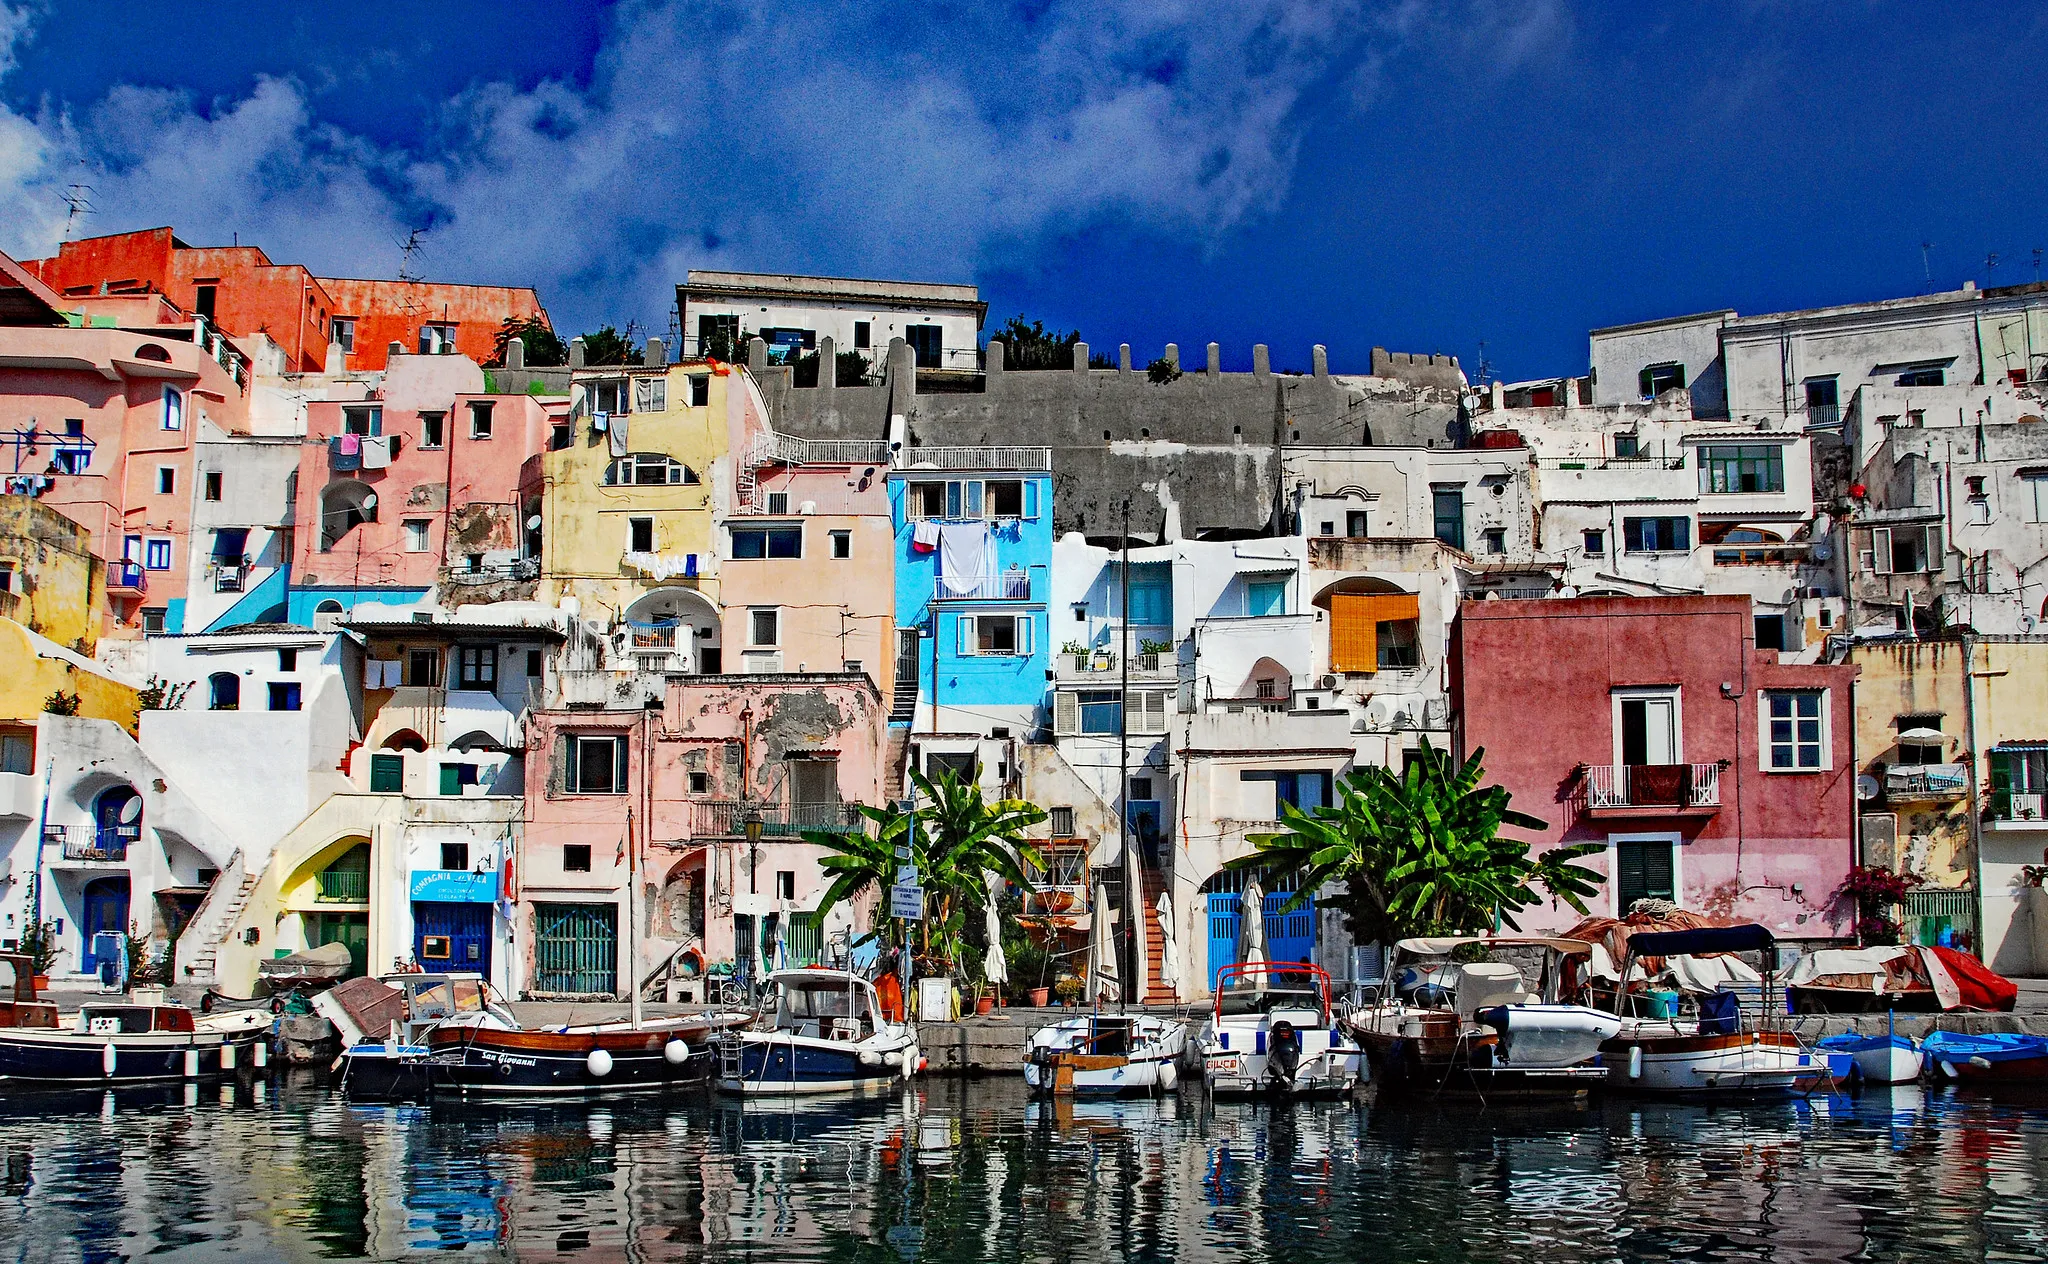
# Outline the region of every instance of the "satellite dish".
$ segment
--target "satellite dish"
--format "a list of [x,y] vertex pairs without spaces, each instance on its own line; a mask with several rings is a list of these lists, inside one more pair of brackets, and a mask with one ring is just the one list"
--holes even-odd
[[529,517],[526,521],[526,526],[528,530],[539,530],[542,526],[542,519],[540,515],[536,514]]
[[1858,777],[1856,785],[1857,798],[1861,801],[1868,801],[1876,799],[1881,791],[1881,785],[1875,777],[1865,774]]
[[362,502],[362,509],[366,511],[374,510],[377,505],[377,495],[373,492],[365,495]]
[[142,814],[143,804],[139,796],[134,796],[126,800],[122,805],[119,812],[119,825],[134,825],[138,823]]

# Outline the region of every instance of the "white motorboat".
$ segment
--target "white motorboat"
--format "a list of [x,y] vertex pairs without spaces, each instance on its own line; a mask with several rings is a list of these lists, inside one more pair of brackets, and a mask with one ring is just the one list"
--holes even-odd
[[1302,1096],[1347,1093],[1361,1081],[1364,1064],[1361,1048],[1340,1030],[1332,1018],[1329,975],[1309,963],[1251,961],[1227,966],[1219,973],[1212,1015],[1198,1043],[1210,1092],[1221,1095],[1263,1094]]
[[1160,1015],[1093,1013],[1077,1016],[1037,1030],[1024,1050],[1024,1077],[1028,1086],[1040,1092],[1089,1094],[1156,1093],[1172,1091],[1178,1083],[1177,1062],[1186,1048],[1187,1032],[1185,1024]]
[[712,1042],[718,1056],[717,1087],[724,1092],[748,1095],[815,1093],[879,1088],[915,1075],[924,1068],[914,1027],[885,1018],[870,980],[851,972],[820,968],[778,971],[767,977],[773,1002],[764,1015],[767,1025],[725,1033]]
[[[1700,996],[1696,1017],[1625,1017],[1618,1033],[1601,1047],[1611,1087],[1652,1094],[1773,1095],[1791,1093],[1819,1078],[1823,1068],[1790,1030],[1744,1024],[1735,993],[1718,991]],[[1767,962],[1775,957],[1775,939],[1767,929],[1755,924],[1676,931],[1636,933],[1629,938],[1616,992],[1617,1013],[1630,994],[1625,986],[1637,957],[1678,957],[1763,950]],[[1763,974],[1765,997],[1773,993],[1772,970]]]

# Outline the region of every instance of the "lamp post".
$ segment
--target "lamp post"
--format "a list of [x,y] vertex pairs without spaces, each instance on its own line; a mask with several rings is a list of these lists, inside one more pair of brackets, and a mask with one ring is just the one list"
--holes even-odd
[[763,826],[763,822],[758,810],[750,805],[746,808],[742,823],[744,833],[750,849],[749,893],[758,894],[758,851]]

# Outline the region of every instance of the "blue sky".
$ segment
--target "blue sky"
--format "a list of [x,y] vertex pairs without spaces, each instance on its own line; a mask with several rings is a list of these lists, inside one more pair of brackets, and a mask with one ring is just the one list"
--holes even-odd
[[2040,135],[2039,51],[2048,43],[2048,6],[1746,0],[1694,5],[1447,0],[957,4],[764,5],[357,0],[344,6],[0,1],[0,250],[45,254],[64,231],[63,186],[80,179],[95,189],[89,233],[170,223],[195,244],[241,240],[334,274],[391,275],[405,229],[428,228],[422,270],[433,279],[535,284],[562,328],[630,320],[664,330],[674,282],[691,266],[978,281],[996,322],[1019,311],[1149,359],[1164,342],[1223,344],[1226,366],[1244,367],[1257,340],[1294,368],[1322,341],[1337,369],[1364,371],[1370,347],[1450,352],[1510,379],[1584,370],[1588,327],[1721,307],[1757,312],[1911,293],[1924,289],[1921,242],[1937,284],[2029,282],[2048,235],[2048,159]]

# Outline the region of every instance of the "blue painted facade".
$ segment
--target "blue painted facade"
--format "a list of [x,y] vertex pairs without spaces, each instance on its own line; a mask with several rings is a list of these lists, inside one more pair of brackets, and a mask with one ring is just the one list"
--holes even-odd
[[[888,478],[895,551],[896,626],[921,629],[917,666],[919,704],[930,706],[936,681],[940,708],[991,709],[1039,708],[1044,702],[1053,630],[1047,621],[1053,537],[1051,476],[1046,473],[904,469]],[[924,533],[985,530],[993,545],[982,581],[966,594],[941,588],[941,548],[922,549],[915,543],[922,523]],[[996,517],[993,484],[1022,484],[1021,497],[1002,506],[1020,512]],[[943,499],[940,516],[912,512],[912,497]],[[922,489],[933,482],[944,486],[937,494]],[[995,722],[1016,722],[1013,711]],[[985,728],[985,722],[957,727]],[[937,640],[934,672],[934,623]]]
[[422,601],[431,590],[425,587],[294,587],[290,589],[286,602],[286,617],[288,622],[307,627],[314,626],[314,617],[324,602],[338,603],[344,613],[351,613],[360,606],[411,607]]

